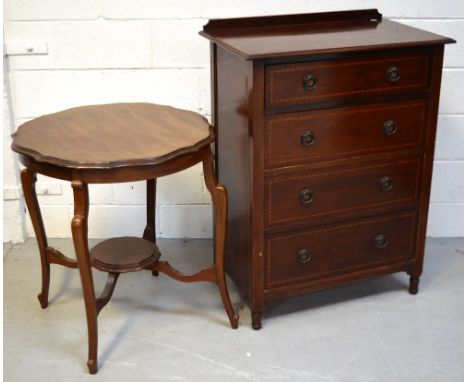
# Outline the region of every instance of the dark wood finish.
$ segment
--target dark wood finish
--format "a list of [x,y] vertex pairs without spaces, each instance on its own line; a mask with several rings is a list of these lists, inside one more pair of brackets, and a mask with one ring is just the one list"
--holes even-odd
[[214,270],[216,283],[218,286],[221,298],[225,309],[228,314],[232,328],[237,328],[239,318],[234,311],[229,296],[226,281],[224,267],[224,262],[226,243],[226,233],[228,206],[228,201],[227,192],[225,186],[218,183],[214,170],[212,150],[207,150],[203,160],[203,171],[205,184],[212,197],[213,204],[215,208],[215,237]]
[[204,178],[206,186],[212,196],[213,204],[215,208],[215,235],[214,264],[205,268],[194,274],[186,274],[178,271],[171,266],[169,262],[165,261],[157,262],[147,268],[153,271],[162,272],[179,281],[188,282],[206,281],[214,283],[218,286],[221,298],[230,321],[231,327],[235,329],[238,325],[239,316],[234,311],[228,293],[224,269],[224,258],[226,242],[227,206],[227,193],[225,187],[217,182],[214,170],[212,153],[208,148],[204,153],[203,162]]
[[184,154],[194,153],[211,142],[213,137],[204,117],[196,113],[167,106],[142,103],[120,103],[116,104],[83,106],[40,117],[21,125],[14,135],[12,147],[15,151],[33,158],[39,162],[75,169],[106,169],[127,166],[139,166],[160,164]]
[[[305,221],[316,224],[334,217],[356,217],[389,209],[393,209],[410,204],[415,205],[419,197],[420,162],[419,158],[406,158],[390,163],[386,162],[370,164],[364,166],[338,167],[328,170],[317,170],[313,172],[302,172],[268,178],[265,191],[267,196],[265,221],[267,225],[282,224],[290,225],[300,221]],[[311,201],[305,201],[301,194],[307,189],[310,193]],[[381,182],[385,179],[391,189],[384,188]]]
[[438,113],[444,49],[444,45],[434,46],[434,53],[432,71],[431,75],[433,86],[433,91],[432,96],[429,102],[428,121],[426,140],[426,149],[424,155],[423,171],[422,175],[419,220],[415,253],[416,258],[409,271],[410,275],[410,293],[416,294],[418,290],[419,281],[423,268],[426,231],[429,207],[431,186],[433,165]]
[[[360,58],[340,59],[279,65],[267,65],[266,72],[268,85],[265,89],[266,95],[266,107],[270,108],[279,105],[301,104],[317,101],[351,99],[370,97],[381,94],[403,93],[407,92],[424,91],[429,87],[429,81],[430,56],[426,54],[416,54],[410,52],[403,55],[391,55],[381,58],[370,56]],[[391,82],[385,77],[389,68],[399,68],[400,76],[397,81]],[[313,76],[313,87],[308,85],[307,76]]]
[[[415,236],[416,218],[416,212],[412,211],[401,214],[379,217],[292,233],[267,239],[266,262],[267,273],[266,285],[268,290],[286,284],[299,283],[315,279],[324,279],[335,275],[348,273],[361,269],[381,266],[386,264],[410,260],[413,256],[413,244]],[[378,245],[375,240],[379,235],[383,235],[383,241]],[[309,256],[303,256],[305,251],[299,254],[304,248],[309,252]]]
[[245,297],[251,310],[253,329],[260,329],[263,306],[279,298],[402,271],[410,274],[410,293],[416,293],[422,269],[444,44],[455,40],[383,19],[376,9],[359,11],[217,20],[210,20],[201,34],[210,40],[212,55],[212,100],[216,137],[216,160],[219,179],[229,190],[230,202],[226,259],[226,270]]
[[97,315],[101,311],[110,300],[112,296],[115,286],[120,275],[120,273],[109,273],[106,282],[104,289],[101,294],[99,298],[96,299],[96,305]]
[[146,191],[147,195],[146,197],[147,209],[147,224],[144,231],[143,236],[144,239],[152,242],[156,244],[156,234],[155,230],[156,226],[156,219],[155,221],[156,213],[156,199],[157,179],[147,179],[147,187]]
[[37,180],[37,177],[35,173],[26,168],[21,171],[21,178],[23,193],[33,226],[40,253],[42,276],[42,284],[41,291],[38,296],[39,303],[44,310],[48,305],[48,296],[50,281],[50,264],[47,260],[47,251],[48,245],[47,238],[39,206],[35,189],[35,184]]
[[105,272],[114,273],[123,273],[136,271],[145,269],[149,264],[153,264],[158,261],[160,254],[159,250],[154,243],[147,240],[134,237],[119,237],[108,239],[99,243],[90,250],[91,260],[93,267]]
[[244,192],[251,187],[252,177],[251,170],[253,157],[249,149],[252,143],[250,125],[248,117],[249,102],[245,96],[252,88],[252,70],[250,62],[238,60],[234,54],[223,49],[216,49],[217,66],[217,100],[215,104],[225,105],[222,113],[217,109],[215,110],[216,116],[215,124],[217,138],[216,153],[216,159],[217,173],[220,183],[225,185],[229,191],[229,200],[235,202],[228,205],[229,224],[228,224],[226,256],[226,269],[244,296],[250,298],[249,274],[251,270],[250,256],[251,236],[250,228],[251,226],[250,215],[253,207],[250,200]]
[[346,12],[332,12],[313,14],[287,15],[219,20],[210,20],[200,34],[209,39],[220,47],[231,51],[243,58],[249,60],[276,57],[297,57],[329,53],[343,53],[369,51],[402,47],[431,46],[454,42],[454,40],[382,18],[376,9]]
[[91,260],[89,255],[88,240],[88,231],[89,198],[88,185],[77,179],[72,182],[74,197],[74,215],[71,225],[74,245],[79,269],[84,298],[88,332],[88,359],[87,363],[90,374],[97,374],[97,355],[98,337],[97,310],[93,277],[91,267]]
[[276,29],[283,28],[283,32],[287,32],[289,28],[299,27],[303,25],[312,28],[320,23],[355,22],[362,22],[377,23],[382,21],[382,16],[377,9],[369,9],[365,10],[355,10],[336,12],[326,12],[307,14],[296,14],[272,16],[264,16],[224,19],[211,19],[203,28],[202,35],[217,34],[225,34],[230,35],[238,33],[243,34],[251,28],[257,28],[261,27],[264,32],[268,28],[272,28]]
[[37,295],[41,306],[44,310],[48,305],[48,295],[50,280],[50,264],[57,264],[72,268],[77,268],[77,264],[76,260],[68,258],[55,248],[49,246],[36,193],[35,186],[37,179],[36,173],[30,169],[26,168],[21,171],[21,179],[24,197],[32,223],[39,249],[41,262],[42,280],[41,292]]
[[[148,179],[147,182],[146,192],[147,194],[146,200],[147,210],[147,224],[143,234],[143,238],[156,244],[156,199],[157,179]],[[153,276],[157,276],[159,275],[157,271],[152,271]]]
[[[320,110],[309,112],[270,115],[266,118],[265,133],[265,159],[267,167],[274,168],[291,165],[307,164],[313,161],[344,160],[357,156],[383,151],[398,150],[402,148],[422,147],[424,142],[426,107],[426,102],[418,100],[376,105],[369,105],[358,107],[347,107],[331,110]],[[309,132],[312,140],[308,143],[303,141],[304,132]],[[385,124],[389,122],[394,122],[394,132],[388,128],[386,133]]]
[[[231,303],[226,284],[224,265],[227,213],[227,193],[225,187],[218,183],[213,166],[213,157],[210,146],[214,139],[213,129],[204,118],[195,113],[164,106],[145,104],[113,104],[80,107],[38,118],[22,125],[14,136],[12,148],[20,154],[20,160],[26,168],[21,175],[25,198],[37,238],[41,256],[42,276],[42,288],[39,298],[42,308],[47,306],[51,263],[79,269],[85,305],[88,331],[88,369],[91,374],[96,373],[98,368],[97,360],[98,338],[97,315],[111,299],[120,273],[145,269],[152,270],[155,276],[159,270],[180,281],[209,281],[217,286],[232,328],[237,328],[238,320]],[[160,253],[157,247],[155,230],[156,178],[188,168],[203,161],[205,183],[212,196],[216,215],[214,263],[194,275],[184,275],[164,261],[159,262]],[[100,243],[89,251],[88,244],[89,183],[105,183],[134,181],[147,179],[147,222],[142,238],[126,237],[110,239]],[[36,172],[72,182],[74,197],[74,215],[71,226],[77,261],[70,259],[48,245],[35,190]],[[108,279],[100,296],[96,299],[92,271],[92,266],[108,273]]]
[[65,266],[71,268],[77,268],[78,265],[76,260],[70,258],[66,256],[59,251],[54,248],[50,247],[47,247],[46,251],[47,255],[47,262],[50,264],[57,264]]

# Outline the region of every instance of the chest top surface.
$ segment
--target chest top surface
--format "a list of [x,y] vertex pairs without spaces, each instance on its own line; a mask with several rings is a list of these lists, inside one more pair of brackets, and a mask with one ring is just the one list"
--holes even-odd
[[364,10],[292,15],[210,20],[205,26],[201,34],[215,43],[247,59],[254,59],[334,53],[404,47],[433,45],[455,42],[448,38],[382,18],[381,14],[375,9]]
[[167,106],[144,103],[119,103],[115,104],[97,105],[79,107],[52,114],[42,116],[23,124],[13,136],[12,147],[14,151],[32,157],[37,161],[72,168],[111,168],[132,165],[158,164],[182,154],[197,150],[213,140],[213,135],[209,125],[205,118],[196,113]]

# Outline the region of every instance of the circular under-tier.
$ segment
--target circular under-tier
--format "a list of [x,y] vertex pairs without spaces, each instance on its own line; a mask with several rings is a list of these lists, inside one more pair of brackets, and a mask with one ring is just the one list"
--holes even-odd
[[92,266],[102,271],[113,273],[122,273],[142,270],[159,260],[160,254],[158,247],[153,243],[144,239],[136,237],[118,237],[105,240],[92,248],[90,252]]

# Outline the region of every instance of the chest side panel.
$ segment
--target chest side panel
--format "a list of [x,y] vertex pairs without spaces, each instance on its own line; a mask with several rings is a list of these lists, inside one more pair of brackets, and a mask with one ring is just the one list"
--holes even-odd
[[219,47],[214,46],[213,58],[215,71],[214,76],[216,119],[215,123],[216,133],[216,157],[219,182],[227,186],[228,196],[228,233],[226,253],[226,271],[246,297],[249,295],[249,277],[251,245],[251,188],[252,184],[251,139],[248,109],[249,95],[252,89],[252,62],[243,59]]

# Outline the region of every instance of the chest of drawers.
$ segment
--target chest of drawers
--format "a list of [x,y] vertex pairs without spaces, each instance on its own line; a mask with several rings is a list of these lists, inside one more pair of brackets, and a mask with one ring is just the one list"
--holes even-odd
[[219,179],[228,189],[229,207],[226,269],[252,309],[252,328],[260,329],[262,308],[275,299],[397,272],[407,272],[410,276],[410,293],[417,293],[419,279],[422,271],[444,45],[454,40],[383,19],[376,9],[327,13],[216,20],[210,20],[201,34],[211,40],[212,118],[216,131],[216,166]]

